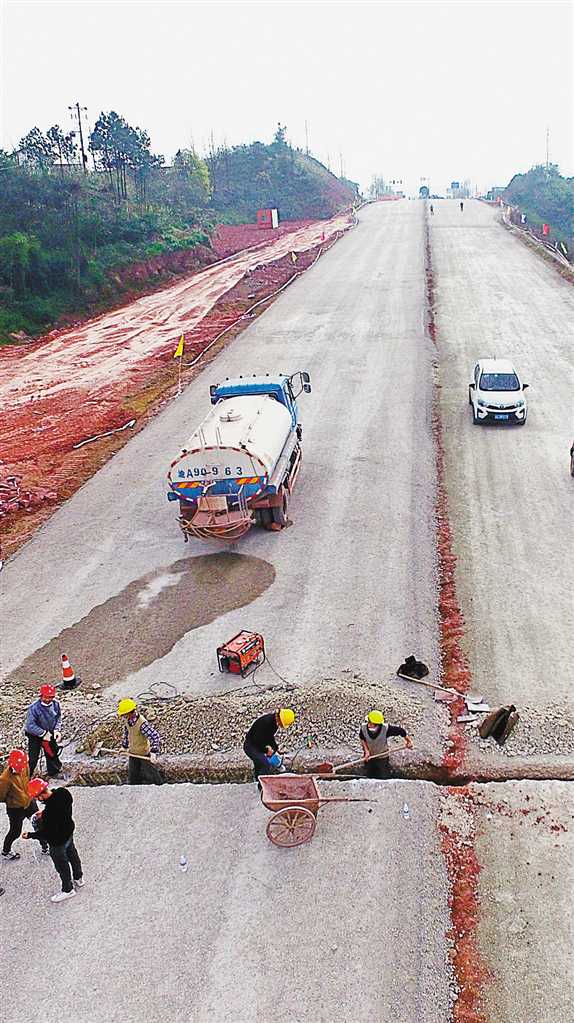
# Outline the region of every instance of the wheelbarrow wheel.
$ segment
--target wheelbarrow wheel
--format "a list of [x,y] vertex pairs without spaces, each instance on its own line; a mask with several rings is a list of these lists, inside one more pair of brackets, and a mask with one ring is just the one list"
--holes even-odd
[[266,830],[267,836],[273,844],[282,847],[294,847],[307,842],[312,838],[316,825],[316,819],[312,812],[306,808],[294,806],[280,810],[270,818]]

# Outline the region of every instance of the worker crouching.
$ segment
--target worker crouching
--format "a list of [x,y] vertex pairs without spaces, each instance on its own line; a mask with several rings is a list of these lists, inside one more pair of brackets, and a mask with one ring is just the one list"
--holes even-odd
[[359,735],[363,751],[365,763],[365,772],[368,777],[382,779],[390,777],[391,769],[389,758],[390,749],[388,743],[388,737],[399,736],[404,738],[407,746],[410,747],[411,742],[405,729],[401,727],[387,724],[382,712],[378,710],[371,710],[361,725]]
[[275,736],[279,728],[288,728],[295,722],[295,712],[289,708],[282,708],[277,711],[260,716],[251,726],[245,737],[243,748],[245,753],[253,761],[254,777],[257,782],[261,774],[276,774],[282,772],[282,763]]
[[140,713],[134,700],[129,698],[121,699],[118,708],[118,714],[123,724],[122,748],[128,750],[129,754],[128,763],[128,776],[129,784],[154,784],[159,785],[163,783],[163,779],[159,771],[154,765],[160,750],[160,738],[158,732]]

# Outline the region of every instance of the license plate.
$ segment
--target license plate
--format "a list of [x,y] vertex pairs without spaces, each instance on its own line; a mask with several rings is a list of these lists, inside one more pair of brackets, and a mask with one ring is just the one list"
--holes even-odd
[[494,418],[497,420],[507,420],[509,419],[509,415],[507,414],[495,414]]

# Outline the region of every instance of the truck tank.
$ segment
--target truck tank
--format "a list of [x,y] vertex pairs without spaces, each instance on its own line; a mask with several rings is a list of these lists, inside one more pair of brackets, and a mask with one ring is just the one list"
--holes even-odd
[[172,463],[168,477],[171,488],[180,499],[194,502],[206,494],[212,496],[241,494],[246,498],[253,498],[266,487],[292,432],[291,416],[287,408],[269,394],[236,396],[219,401],[187,441],[179,455]]

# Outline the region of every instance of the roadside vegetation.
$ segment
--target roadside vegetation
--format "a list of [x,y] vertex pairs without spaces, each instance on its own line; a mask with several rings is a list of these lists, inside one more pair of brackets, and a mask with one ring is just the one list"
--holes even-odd
[[556,164],[534,166],[526,174],[516,174],[502,194],[505,201],[519,208],[526,216],[531,228],[541,228],[543,223],[548,224],[553,238],[565,245],[571,260],[574,254],[574,178],[566,178],[561,175]]
[[277,206],[281,220],[328,217],[351,204],[358,191],[353,183],[338,179],[313,158],[291,147],[280,124],[272,143],[213,148],[204,159],[191,149],[180,149],[169,165],[161,154],[153,153],[149,135],[113,111],[100,115],[81,152],[76,132],[64,133],[57,124],[44,133],[36,126],[22,138],[14,153],[0,151],[0,344],[15,343],[48,331],[53,325],[114,306],[136,291],[148,290],[174,274],[189,271],[214,259],[209,243],[216,224],[254,222],[258,207]]

